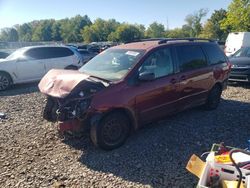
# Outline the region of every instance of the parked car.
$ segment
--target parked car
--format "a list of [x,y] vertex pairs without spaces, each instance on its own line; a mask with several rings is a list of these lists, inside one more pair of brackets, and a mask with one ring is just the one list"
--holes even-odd
[[40,80],[49,70],[54,68],[61,69],[77,69],[83,65],[83,62],[81,62],[80,55],[78,54],[68,47],[60,46],[33,46],[31,47],[27,47],[21,48],[14,52],[5,59],[0,60],[0,91],[9,88],[12,84],[23,83],[31,82]]
[[226,38],[225,49],[225,53],[228,57],[229,56],[233,54],[238,50],[243,47],[250,46],[250,32],[232,32],[234,33],[229,33],[227,39]]
[[87,50],[94,53],[100,53],[101,51],[101,45],[97,45],[93,44],[92,45],[88,45],[88,46]]
[[10,53],[4,52],[0,52],[0,59],[2,59],[6,58],[9,54]]
[[123,144],[131,131],[136,130],[142,125],[164,118],[168,115],[196,106],[203,105],[209,110],[216,109],[220,101],[222,90],[226,88],[228,77],[230,70],[230,64],[227,58],[216,42],[208,40],[194,39],[167,39],[151,40],[125,44],[109,48],[93,58],[79,69],[79,71],[55,70],[49,71],[44,77],[39,84],[39,90],[47,96],[47,103],[43,113],[44,118],[50,121],[60,121],[61,131],[82,129],[88,127],[90,128],[91,138],[95,145],[107,150],[116,148]]
[[230,57],[230,62],[232,63],[232,67],[231,72],[229,76],[229,81],[246,82],[250,82],[250,47],[244,47],[240,49],[234,54]]
[[86,63],[87,62],[98,54],[99,53],[92,52],[85,49],[78,49],[78,51],[81,55],[83,59],[83,62]]

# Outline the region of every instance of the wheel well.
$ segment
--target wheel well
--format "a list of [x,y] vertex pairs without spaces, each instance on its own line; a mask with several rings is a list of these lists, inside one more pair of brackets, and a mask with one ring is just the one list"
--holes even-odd
[[115,112],[119,112],[123,114],[128,118],[131,130],[132,131],[136,130],[138,128],[138,124],[135,117],[131,111],[127,109],[123,108],[115,108],[111,110],[106,113],[103,117],[105,117],[110,114]]
[[13,80],[11,76],[8,72],[4,71],[0,71],[0,73],[4,73],[4,74],[8,75],[11,80],[11,85],[13,82]]
[[222,87],[223,89],[222,83],[218,82],[212,87],[214,87],[218,86],[221,90],[222,92]]

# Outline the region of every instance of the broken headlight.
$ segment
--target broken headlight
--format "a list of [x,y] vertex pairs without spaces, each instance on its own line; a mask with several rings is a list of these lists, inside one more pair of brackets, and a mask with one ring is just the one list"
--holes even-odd
[[58,120],[60,121],[64,121],[74,119],[78,119],[83,120],[85,117],[87,111],[90,105],[90,99],[76,99],[69,102],[67,102],[67,104],[60,107],[57,111]]

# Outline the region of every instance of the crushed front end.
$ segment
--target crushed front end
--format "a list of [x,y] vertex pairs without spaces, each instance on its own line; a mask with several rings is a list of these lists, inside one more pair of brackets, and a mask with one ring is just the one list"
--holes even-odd
[[88,121],[89,114],[91,114],[91,101],[94,95],[98,92],[102,90],[107,87],[107,83],[104,83],[100,80],[83,74],[77,71],[53,70],[46,74],[39,84],[39,90],[47,96],[46,104],[43,111],[43,118],[51,122],[59,122],[59,128],[61,132],[68,131],[78,131],[84,128],[83,124],[87,125]]

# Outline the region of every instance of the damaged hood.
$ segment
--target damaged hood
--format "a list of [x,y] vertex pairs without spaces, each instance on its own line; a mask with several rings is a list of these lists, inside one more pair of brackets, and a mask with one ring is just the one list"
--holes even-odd
[[84,80],[88,79],[90,76],[75,70],[62,70],[52,69],[42,78],[38,86],[40,91],[44,94],[55,97],[59,98],[63,98],[70,94],[73,89],[81,82]]

